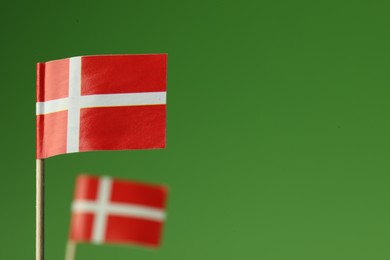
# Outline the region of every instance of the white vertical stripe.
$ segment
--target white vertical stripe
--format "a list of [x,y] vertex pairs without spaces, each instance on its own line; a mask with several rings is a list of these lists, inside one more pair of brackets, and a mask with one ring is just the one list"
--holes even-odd
[[67,153],[78,152],[79,150],[79,143],[80,121],[80,107],[81,85],[81,57],[75,57],[69,59],[69,89],[68,110],[67,133]]
[[99,182],[97,202],[96,212],[93,225],[92,234],[92,242],[98,244],[102,243],[104,240],[106,228],[107,216],[107,211],[106,207],[109,203],[110,198],[111,194],[112,182],[109,177],[102,177]]

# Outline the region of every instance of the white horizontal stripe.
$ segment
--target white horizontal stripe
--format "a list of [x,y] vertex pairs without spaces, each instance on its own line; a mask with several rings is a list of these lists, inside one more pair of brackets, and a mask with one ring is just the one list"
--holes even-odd
[[[104,107],[125,106],[155,105],[159,105],[166,104],[166,92],[147,92],[145,93],[136,93],[114,94],[84,95],[79,97],[79,104],[80,108]],[[69,106],[68,102],[68,98],[64,98],[43,102],[36,102],[36,114],[39,115],[62,111],[67,109]]]
[[150,92],[148,93],[136,93],[116,94],[92,95],[82,96],[82,100],[81,105],[82,108],[93,107],[101,107],[124,106],[150,105],[165,104],[166,102],[166,92]]
[[[114,203],[110,203],[105,206],[106,214],[109,214],[123,216],[129,216],[152,220],[159,221],[163,221],[165,218],[165,211],[156,208],[136,205],[134,204]],[[72,203],[72,212],[88,212],[93,213],[99,211],[99,204],[89,201],[85,201],[79,200]]]
[[60,98],[62,99],[57,99],[44,102],[37,102],[36,105],[36,115],[38,115],[47,114],[55,112],[63,111],[68,109],[68,98]]

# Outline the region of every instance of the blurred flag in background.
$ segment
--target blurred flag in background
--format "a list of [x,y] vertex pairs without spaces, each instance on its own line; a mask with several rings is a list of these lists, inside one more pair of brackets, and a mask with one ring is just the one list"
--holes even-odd
[[72,215],[70,229],[70,240],[76,242],[86,242],[98,244],[106,243],[121,244],[133,244],[152,247],[156,247],[160,246],[164,220],[166,215],[166,206],[167,190],[165,186],[147,184],[124,180],[119,180],[108,177],[99,177],[87,175],[81,175],[77,178],[72,209]]

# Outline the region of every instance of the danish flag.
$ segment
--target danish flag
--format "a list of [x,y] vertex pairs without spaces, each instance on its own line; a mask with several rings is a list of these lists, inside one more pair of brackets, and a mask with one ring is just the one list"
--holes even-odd
[[147,55],[112,55],[76,57],[37,64],[36,114],[37,124],[37,160],[60,154],[87,151],[100,150],[148,149],[165,147],[166,111],[166,68],[167,54],[149,54]]
[[152,185],[122,180],[112,179],[108,177],[99,177],[86,175],[82,175],[77,178],[74,199],[72,206],[72,215],[70,233],[70,240],[77,242],[89,242],[97,244],[105,243],[134,244],[152,247],[156,247],[160,245],[163,222],[165,218],[165,208],[167,192],[165,186]]

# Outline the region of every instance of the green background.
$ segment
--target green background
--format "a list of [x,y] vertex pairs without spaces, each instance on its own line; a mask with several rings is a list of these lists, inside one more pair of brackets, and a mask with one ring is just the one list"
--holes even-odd
[[167,149],[163,150],[80,153],[53,157],[46,161],[46,259],[64,259],[74,181],[78,173],[90,173],[170,185],[167,223],[165,227],[162,247],[158,251],[135,247],[79,245],[76,259],[138,259],[183,259],[352,260],[390,260],[389,121],[390,1],[154,1],[7,1],[0,4],[1,33],[2,143],[2,161],[0,233],[0,259],[35,259],[35,62],[80,55],[134,53],[169,53]]

